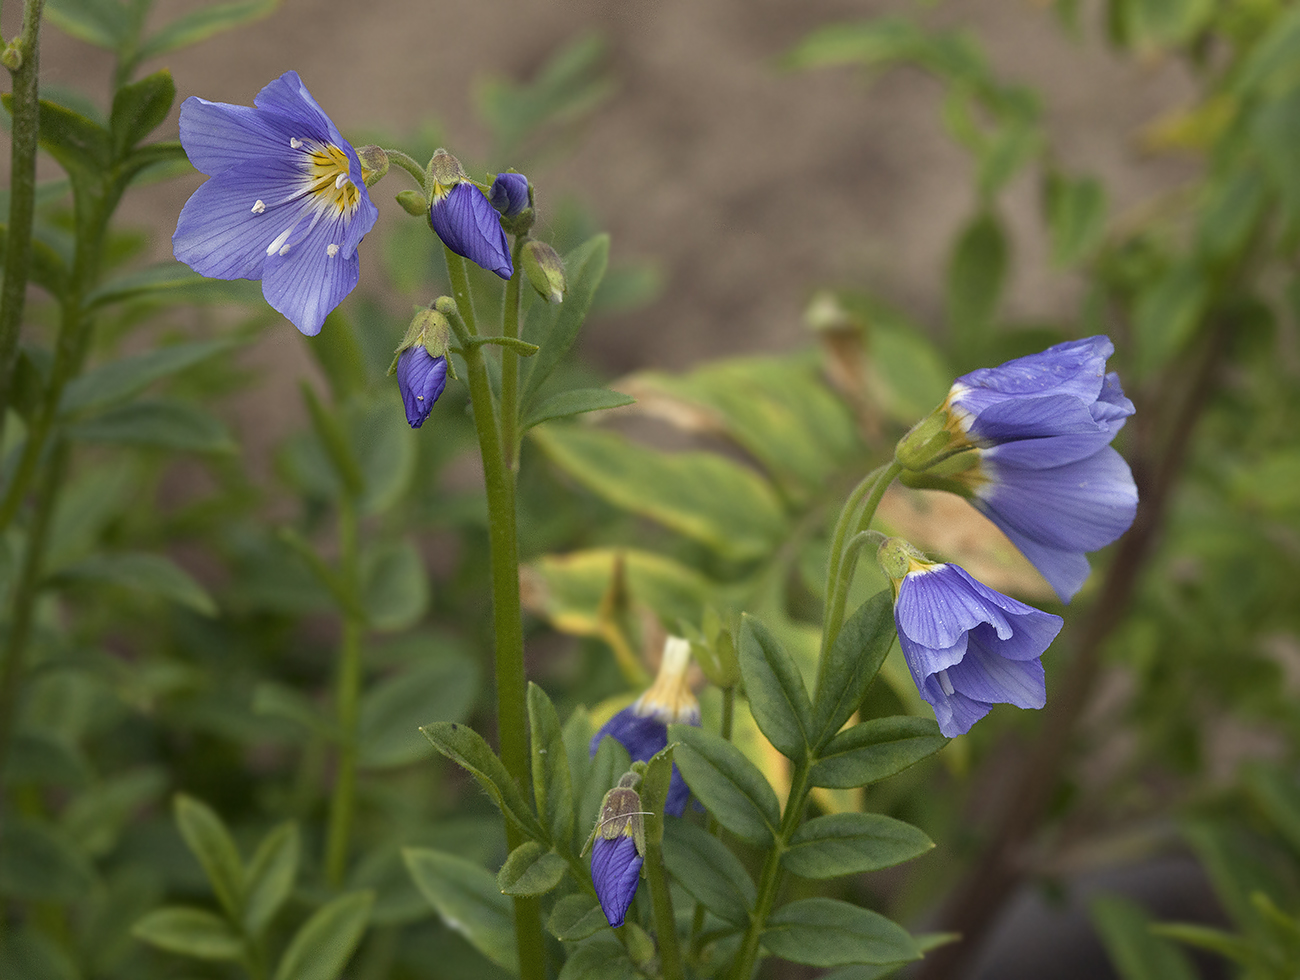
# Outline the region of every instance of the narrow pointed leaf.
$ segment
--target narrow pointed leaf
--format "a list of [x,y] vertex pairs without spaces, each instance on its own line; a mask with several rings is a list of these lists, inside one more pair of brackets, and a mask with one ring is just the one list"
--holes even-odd
[[529,682],[526,699],[530,725],[531,763],[534,797],[539,816],[551,833],[551,839],[557,842],[567,842],[572,836],[574,828],[574,800],[571,776],[561,728],[555,708],[546,693],[537,685]]
[[900,772],[937,751],[947,743],[934,720],[907,716],[895,716],[867,721],[849,728],[832,739],[819,754],[819,761],[811,768],[810,779],[814,786],[842,789],[864,786]]
[[286,822],[270,832],[260,844],[247,869],[243,922],[245,930],[252,936],[257,936],[266,928],[292,891],[298,868],[300,844],[297,826],[292,822]]
[[807,757],[812,719],[812,708],[798,667],[773,634],[756,618],[747,614],[742,619],[739,647],[740,666],[751,711],[759,728],[772,744],[788,758],[800,762]]
[[789,848],[782,856],[782,863],[788,871],[806,878],[822,879],[877,870],[903,863],[933,848],[933,842],[919,829],[902,821],[878,814],[850,812],[817,817],[802,825],[791,838]]
[[663,851],[665,866],[674,879],[697,901],[720,918],[736,926],[747,926],[756,898],[756,889],[745,867],[726,845],[700,827],[682,820],[674,820],[667,824]]
[[297,932],[279,962],[274,980],[337,980],[358,946],[367,926],[375,896],[372,891],[360,891],[343,895],[316,911]]
[[183,794],[178,794],[174,804],[175,817],[182,837],[203,868],[218,900],[229,916],[236,921],[241,919],[244,888],[244,872],[238,849],[220,817],[203,802]]
[[787,904],[770,915],[761,939],[763,946],[775,955],[793,962],[824,967],[856,963],[900,963],[920,958],[921,953],[912,937],[901,927],[881,915],[845,902],[826,898],[810,898]]
[[500,892],[494,875],[482,867],[452,855],[426,848],[406,848],[403,854],[408,871],[419,889],[448,927],[462,935],[488,959],[512,973],[518,974],[518,963],[514,933],[512,901]]
[[464,725],[446,722],[439,722],[421,727],[420,731],[430,740],[438,751],[471,773],[505,816],[513,821],[529,836],[536,840],[549,841],[549,836],[535,818],[530,807],[503,764],[479,734]]
[[151,912],[135,923],[131,931],[135,938],[166,951],[205,960],[237,960],[244,956],[245,950],[243,939],[227,921],[211,912],[202,909],[181,907],[165,907]]
[[694,793],[722,825],[742,839],[758,846],[770,846],[780,821],[779,803],[771,787],[760,771],[734,745],[711,733],[689,725],[670,725],[668,739],[681,743],[675,751],[676,762],[686,782]]
[[815,748],[820,749],[834,736],[858,707],[868,687],[878,672],[895,639],[892,594],[886,589],[863,603],[845,622],[829,652],[821,689],[817,693],[811,726]]
[[503,894],[514,896],[540,896],[554,889],[563,878],[568,868],[568,862],[558,854],[535,841],[528,841],[513,850],[497,874],[497,885]]

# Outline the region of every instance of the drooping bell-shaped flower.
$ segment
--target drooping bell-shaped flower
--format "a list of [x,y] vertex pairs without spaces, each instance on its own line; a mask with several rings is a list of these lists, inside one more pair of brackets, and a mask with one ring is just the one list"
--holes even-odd
[[252,107],[210,102],[196,97],[185,99],[180,116],[180,139],[192,164],[210,178],[192,195],[182,210],[173,239],[174,257],[210,278],[261,280],[265,300],[307,336],[318,334],[325,318],[357,284],[359,276],[358,244],[376,222],[378,211],[366,192],[366,170],[354,150],[311,96],[295,71],[289,71],[260,90]]
[[1022,708],[1042,708],[1046,701],[1045,676],[1040,657],[1064,626],[1061,617],[1038,610],[981,584],[957,565],[932,562],[906,542],[890,538],[882,544],[877,559],[893,584],[895,595],[894,617],[901,649],[922,698],[932,705],[942,733],[949,738],[966,732],[997,703],[1009,703]]
[[451,251],[508,280],[513,274],[513,264],[498,212],[479,188],[468,180],[459,162],[444,150],[438,150],[430,164],[434,182],[429,213],[430,226]]
[[900,479],[909,485],[950,490],[964,496],[1000,528],[1044,576],[1063,602],[1077,594],[1090,571],[1086,553],[1108,545],[1130,527],[1136,513],[1137,491],[1129,467],[1109,444],[1134,410],[1116,375],[1104,369],[1114,348],[1108,338],[1099,336],[1067,343],[957,378],[943,404],[905,436],[896,450],[896,460],[905,467]]
[[[665,645],[659,672],[654,683],[630,706],[614,715],[593,737],[590,744],[590,753],[594,755],[602,738],[611,736],[626,748],[632,761],[647,761],[667,746],[667,725],[676,723],[700,725],[699,704],[685,678],[690,664],[691,650],[689,641],[679,637],[669,637]],[[663,812],[678,817],[683,813],[690,792],[675,764]]]

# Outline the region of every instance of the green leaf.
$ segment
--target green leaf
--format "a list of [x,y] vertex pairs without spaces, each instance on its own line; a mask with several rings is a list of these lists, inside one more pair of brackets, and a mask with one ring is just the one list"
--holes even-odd
[[262,681],[254,689],[251,708],[254,714],[284,719],[293,722],[316,736],[331,740],[338,739],[338,732],[332,721],[325,716],[318,705],[296,688],[270,681]]
[[760,730],[775,747],[791,760],[801,762],[807,758],[812,717],[812,709],[799,668],[772,633],[756,618],[747,614],[742,617],[739,645],[740,666],[751,711]]
[[51,827],[10,816],[6,820],[4,831],[4,846],[0,848],[0,894],[9,899],[36,901],[71,902],[82,898],[97,886],[94,871],[86,856],[75,847],[66,835]]
[[1213,952],[1244,966],[1258,966],[1261,958],[1257,942],[1253,937],[1240,936],[1218,929],[1191,923],[1155,923],[1148,927],[1155,935],[1172,939],[1185,944]]
[[[1244,783],[1250,798],[1264,814],[1275,829],[1296,854],[1300,854],[1300,789],[1290,774],[1272,767],[1251,766],[1244,775]],[[1296,471],[1300,473],[1300,459],[1296,459]]]
[[635,399],[619,392],[601,388],[578,388],[561,392],[548,398],[531,410],[521,426],[521,431],[525,431],[541,423],[555,419],[634,404]]
[[397,504],[410,487],[416,471],[417,451],[416,433],[407,423],[395,385],[382,395],[347,413],[346,429],[352,454],[363,478],[363,490],[359,503],[362,513],[368,515],[382,513]]
[[761,939],[762,945],[775,955],[792,962],[824,967],[855,963],[899,963],[920,959],[921,953],[912,937],[902,928],[885,917],[842,901],[825,898],[810,898],[787,904],[770,915]]
[[244,929],[251,936],[259,936],[272,920],[292,891],[297,872],[300,851],[299,832],[296,824],[290,820],[276,827],[262,840],[247,869],[243,922]]
[[93,45],[116,50],[130,37],[134,29],[133,18],[124,5],[116,0],[47,0],[43,15],[64,32],[77,39]]
[[676,749],[675,758],[682,775],[692,791],[724,827],[742,839],[757,846],[770,846],[780,822],[779,804],[774,792],[761,772],[733,744],[712,733],[690,725],[669,725],[669,740],[682,743]]
[[138,143],[151,133],[167,116],[175,99],[176,89],[170,72],[165,68],[137,81],[123,86],[115,94],[110,116],[110,131],[112,135],[114,158],[120,160]]
[[1122,980],[1196,980],[1199,973],[1185,954],[1176,946],[1150,933],[1151,918],[1143,908],[1132,901],[1115,896],[1102,896],[1091,901],[1089,908],[1092,919]]
[[572,780],[560,724],[554,706],[544,691],[534,683],[529,682],[526,697],[530,729],[531,763],[534,797],[538,812],[555,842],[566,844],[574,834],[574,798]]
[[23,980],[80,980],[82,974],[69,955],[71,950],[62,949],[58,943],[33,926],[15,923],[6,929],[6,934],[0,938],[0,976],[19,978]]
[[125,552],[112,554],[97,554],[64,568],[58,573],[57,580],[102,582],[135,590],[164,598],[205,616],[215,616],[218,610],[214,601],[205,589],[186,572],[164,555]]
[[1195,334],[1209,296],[1208,280],[1202,271],[1189,263],[1181,263],[1174,266],[1144,289],[1137,301],[1134,315],[1135,353],[1138,370],[1147,377],[1162,368],[1182,351]]
[[360,891],[343,895],[318,910],[299,928],[280,960],[275,975],[275,980],[337,980],[364,934],[375,897],[373,891]]
[[135,938],[167,951],[206,960],[239,960],[244,956],[245,950],[243,939],[224,919],[206,910],[183,907],[165,907],[151,912],[138,921],[132,928],[132,934]]
[[468,771],[474,777],[505,816],[515,822],[524,833],[535,840],[548,841],[548,834],[537,821],[531,809],[503,764],[479,734],[464,725],[447,722],[436,722],[419,729],[441,753]]
[[947,321],[954,336],[968,349],[974,347],[993,319],[1005,282],[1009,263],[1007,242],[999,220],[992,212],[982,211],[970,221],[957,238],[947,269]]
[[626,748],[611,736],[607,735],[601,739],[587,772],[587,777],[582,789],[578,828],[579,836],[585,839],[599,818],[601,805],[605,794],[615,786],[621,776],[630,769],[631,761]]
[[140,60],[152,58],[185,47],[193,45],[214,35],[263,19],[277,8],[279,0],[235,0],[235,2],[210,4],[174,19],[157,32],[143,41],[138,54]]
[[637,970],[623,946],[615,940],[599,937],[580,946],[569,955],[559,973],[558,980],[642,980],[644,974]]
[[3,780],[5,785],[18,785],[29,783],[46,786],[85,787],[91,777],[91,767],[80,747],[52,734],[38,730],[20,731],[13,733],[6,766],[3,771]]
[[495,876],[482,867],[449,854],[426,848],[405,848],[403,854],[408,871],[419,889],[449,928],[461,934],[490,961],[518,975],[518,964],[514,931],[512,901],[500,893]]
[[645,841],[649,848],[662,846],[665,821],[664,809],[671,782],[673,767],[673,759],[676,743],[670,743],[647,761],[639,791],[643,810],[647,812],[644,823]]
[[575,942],[586,938],[609,926],[600,904],[592,897],[585,893],[569,895],[559,900],[555,905],[548,920],[547,929],[558,939],[568,942]]
[[122,401],[142,391],[151,384],[235,347],[240,341],[228,339],[213,340],[172,345],[104,364],[81,375],[68,384],[60,402],[60,413],[67,415],[101,408],[113,402]]
[[947,742],[932,719],[902,716],[875,719],[855,725],[836,736],[826,745],[810,772],[811,785],[829,788],[845,789],[868,785],[898,773],[942,748]]
[[103,858],[115,849],[127,828],[135,825],[140,812],[158,804],[170,779],[162,768],[146,767],[121,771],[78,793],[61,816],[62,830],[85,855]]
[[633,443],[621,435],[573,426],[532,429],[533,436],[553,462],[610,503],[659,522],[714,549],[722,557],[741,562],[768,555],[785,534],[786,522],[780,503],[769,484],[751,470],[710,452],[667,453]]
[[177,794],[174,805],[175,817],[182,837],[203,868],[219,902],[230,918],[235,921],[241,921],[244,890],[244,872],[238,849],[220,817],[210,807],[198,800],[183,794]]
[[430,598],[429,583],[423,560],[412,541],[405,539],[395,543],[368,550],[363,563],[363,601],[369,626],[377,631],[392,632],[409,629],[423,616]]
[[806,878],[821,879],[876,870],[903,863],[933,848],[933,842],[920,830],[907,823],[879,814],[849,812],[818,817],[803,824],[792,837],[788,849],[782,856],[782,863],[788,871]]
[[1045,206],[1052,248],[1053,262],[1059,267],[1072,266],[1090,255],[1101,242],[1106,229],[1107,205],[1105,189],[1101,182],[1092,177],[1073,179],[1052,171],[1048,176],[1045,186]]
[[76,185],[97,187],[112,168],[112,138],[106,129],[85,116],[52,102],[41,100],[39,104],[39,143],[64,169]]
[[513,850],[498,873],[496,881],[501,893],[513,896],[540,896],[554,889],[560,882],[568,869],[568,862],[554,851],[535,841],[528,841]]
[[169,400],[141,400],[112,408],[70,428],[69,435],[83,442],[118,444],[149,448],[202,453],[235,453],[238,448],[223,424],[193,405]]
[[868,688],[886,658],[895,638],[892,592],[888,589],[880,592],[864,603],[845,621],[828,655],[810,726],[814,750],[820,750],[838,731],[859,706]]
[[747,927],[756,899],[756,889],[743,864],[723,843],[700,827],[682,820],[667,821],[663,854],[665,867],[675,880],[697,901],[724,921],[740,927]]
[[224,302],[261,305],[264,301],[259,282],[243,280],[226,281],[206,278],[197,274],[183,264],[174,261],[130,272],[107,282],[93,290],[86,296],[87,309],[97,309],[116,303],[144,299],[181,303],[205,303]]
[[603,233],[590,239],[566,255],[563,259],[568,290],[563,304],[534,304],[525,323],[523,339],[540,346],[539,353],[525,362],[520,401],[524,417],[531,417],[540,387],[565,357],[575,340],[585,318],[592,299],[604,275],[608,263],[609,237]]
[[461,656],[441,656],[393,675],[370,687],[363,696],[360,709],[358,763],[365,769],[382,769],[408,765],[430,755],[428,740],[421,738],[419,726],[433,719],[449,722],[466,720],[473,707],[479,688],[479,670],[476,663]]

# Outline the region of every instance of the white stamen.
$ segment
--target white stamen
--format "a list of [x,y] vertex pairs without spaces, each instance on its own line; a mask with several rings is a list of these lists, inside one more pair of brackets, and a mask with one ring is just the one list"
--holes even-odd
[[263,200],[257,199],[251,209],[251,213],[260,214],[266,210],[266,206]]
[[416,395],[418,401],[422,401],[425,400],[425,396],[421,395]]
[[284,244],[279,250],[278,254],[281,256],[287,255],[290,250],[291,246],[288,244]]
[[298,149],[303,145],[302,141],[296,138],[290,138],[290,145],[292,149]]
[[292,230],[292,227],[286,229],[269,244],[266,250],[266,254],[270,256],[276,253],[287,240]]
[[328,256],[332,258],[338,254],[339,248],[337,244],[332,243],[327,246],[326,252]]
[[340,172],[336,177],[335,184],[336,189],[340,189],[350,181],[348,174]]
[[940,684],[943,693],[948,696],[951,696],[956,692],[948,676],[947,669],[939,672],[935,675]]

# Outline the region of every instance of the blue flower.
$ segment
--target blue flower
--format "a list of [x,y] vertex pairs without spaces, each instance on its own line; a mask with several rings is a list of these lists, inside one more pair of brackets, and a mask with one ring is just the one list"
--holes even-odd
[[529,206],[529,187],[528,180],[524,175],[516,173],[500,173],[496,177],[489,191],[489,200],[493,207],[505,217],[511,218]]
[[478,187],[469,181],[456,158],[440,149],[431,160],[430,167],[434,179],[429,214],[430,226],[450,250],[507,280],[513,276],[513,266],[505,234],[497,211]]
[[444,390],[448,368],[446,356],[433,357],[423,345],[417,344],[402,351],[397,358],[396,375],[408,422],[412,428],[419,428],[428,417],[435,403]]
[[180,139],[192,164],[210,178],[192,195],[182,210],[173,239],[174,257],[210,278],[261,280],[266,301],[309,337],[318,333],[325,318],[357,284],[359,272],[358,244],[376,222],[378,211],[369,198],[357,153],[315,102],[295,71],[289,71],[259,91],[252,107],[209,102],[193,96],[185,100],[180,115]]
[[910,485],[947,489],[961,494],[998,526],[1045,577],[1062,601],[1068,602],[1082,586],[1090,571],[1085,553],[1108,545],[1128,529],[1136,514],[1137,492],[1129,467],[1109,444],[1135,409],[1124,395],[1117,375],[1104,370],[1114,348],[1108,338],[1099,336],[1057,345],[1042,352],[959,377],[943,404],[900,442],[895,458],[907,468],[901,479]]
[[[594,756],[602,738],[611,736],[626,748],[632,761],[647,761],[667,746],[667,725],[673,723],[700,724],[699,704],[686,681],[686,672],[690,662],[690,643],[684,639],[672,636],[666,642],[659,672],[654,684],[630,706],[614,715],[593,737],[590,743],[590,753]],[[664,808],[665,815],[682,816],[690,791],[675,764]]]
[[621,836],[611,839],[599,835],[592,846],[591,876],[600,904],[610,926],[616,928],[621,926],[637,889],[643,858],[638,852],[633,837]]
[[1063,620],[990,589],[956,565],[931,562],[905,542],[890,538],[881,547],[878,560],[895,586],[895,623],[901,648],[921,697],[933,706],[941,732],[950,738],[966,732],[997,703],[1009,703],[1022,708],[1042,708],[1046,700],[1045,677],[1040,658],[1062,628]]

